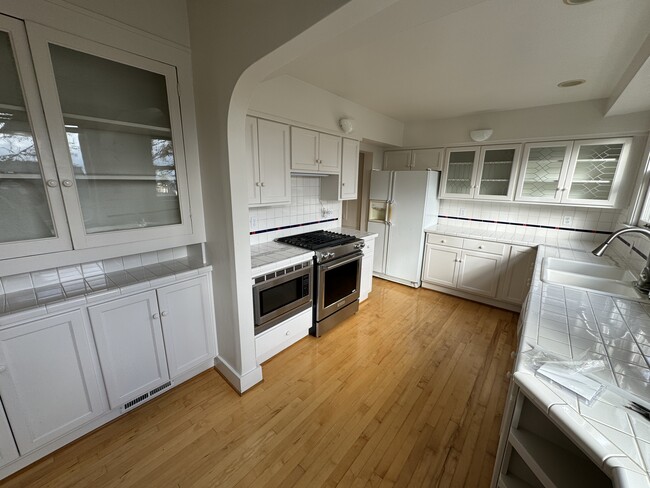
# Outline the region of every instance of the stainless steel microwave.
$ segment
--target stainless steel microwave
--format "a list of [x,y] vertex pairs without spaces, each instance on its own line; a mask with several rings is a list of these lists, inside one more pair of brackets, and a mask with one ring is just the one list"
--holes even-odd
[[255,278],[253,287],[254,317],[255,334],[258,334],[303,311],[312,308],[313,272],[313,265],[312,260]]

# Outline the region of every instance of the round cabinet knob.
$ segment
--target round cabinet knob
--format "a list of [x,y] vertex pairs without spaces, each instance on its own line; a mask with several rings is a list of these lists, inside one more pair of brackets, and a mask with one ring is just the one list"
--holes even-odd
[[261,187],[260,182],[257,182],[255,184],[258,188],[260,185]]
[[62,184],[63,186],[68,188],[73,186],[73,182],[70,180],[66,180],[68,179],[64,180],[63,179]]
[[0,373],[2,373],[6,372],[7,368],[8,367],[4,365],[0,365]]
[[345,186],[345,183],[343,182],[340,184],[343,186]]
[[152,319],[157,319],[159,318],[159,314],[158,313],[154,313],[152,317],[154,318]]
[[509,370],[506,374],[506,378],[510,379],[512,376],[512,374]]
[[261,182],[261,186],[264,187],[265,185],[265,183],[263,182]]
[[286,331],[285,335],[288,336],[290,335],[290,331]]
[[165,317],[168,316],[168,312],[164,311],[162,313],[161,311],[161,316]]
[[482,249],[485,247],[483,245],[479,245],[478,248],[478,249]]
[[53,188],[57,187],[58,185],[58,181],[54,179],[48,179],[46,183],[48,187]]
[[439,242],[444,243],[446,243],[446,241],[447,240],[443,239]]

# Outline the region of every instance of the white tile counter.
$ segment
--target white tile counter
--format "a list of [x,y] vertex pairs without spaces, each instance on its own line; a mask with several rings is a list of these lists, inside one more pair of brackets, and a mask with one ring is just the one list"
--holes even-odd
[[314,257],[314,252],[290,245],[273,241],[251,246],[251,257],[252,277],[254,278],[263,274],[310,260]]
[[650,421],[620,406],[622,397],[610,390],[605,390],[589,407],[575,395],[534,375],[530,352],[531,346],[537,345],[569,361],[598,360],[605,368],[593,373],[604,384],[614,385],[650,402],[650,301],[622,299],[540,281],[543,257],[558,257],[568,259],[603,263],[603,259],[582,251],[539,246],[527,307],[521,318],[522,327],[520,347],[514,377],[516,383],[534,403],[561,427],[572,440],[620,486],[639,488],[650,487]]
[[337,227],[339,228],[328,229],[326,230],[330,231],[343,234],[350,235],[357,238],[363,239],[374,238],[378,237],[377,233],[370,232],[344,227]]

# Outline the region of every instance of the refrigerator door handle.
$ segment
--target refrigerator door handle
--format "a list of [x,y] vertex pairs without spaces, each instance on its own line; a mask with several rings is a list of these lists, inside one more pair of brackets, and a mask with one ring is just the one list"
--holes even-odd
[[387,205],[386,222],[390,225],[392,225],[392,212],[393,208],[394,200],[388,200]]

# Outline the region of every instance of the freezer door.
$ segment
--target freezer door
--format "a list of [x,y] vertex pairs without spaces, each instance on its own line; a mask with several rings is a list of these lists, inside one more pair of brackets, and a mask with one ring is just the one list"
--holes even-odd
[[391,197],[390,190],[393,172],[389,171],[373,171],[371,173],[370,191],[369,198],[371,200],[379,200],[388,201]]
[[387,244],[389,235],[388,234],[388,225],[384,222],[368,222],[368,232],[378,233],[378,236],[375,241],[373,268],[373,273],[378,273],[385,274],[385,265]]
[[396,172],[394,176],[390,224],[390,242],[387,250],[386,263],[386,275],[411,282],[419,286],[424,237],[424,232],[423,228],[428,184],[429,180],[425,172]]

